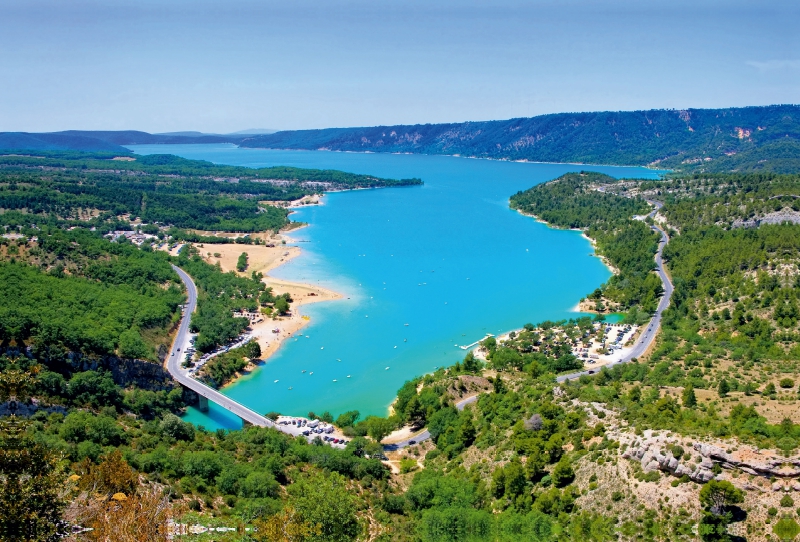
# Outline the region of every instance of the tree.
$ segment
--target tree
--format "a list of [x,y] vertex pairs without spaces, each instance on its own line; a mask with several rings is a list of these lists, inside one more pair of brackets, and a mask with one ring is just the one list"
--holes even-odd
[[344,413],[338,416],[336,420],[335,425],[341,428],[353,426],[356,422],[360,416],[359,410],[352,410]]
[[565,460],[561,460],[554,468],[551,475],[554,484],[558,487],[562,487],[571,483],[575,477],[574,472],[570,464]]
[[366,419],[365,421],[367,425],[367,434],[377,442],[379,442],[394,430],[395,424],[387,418],[372,416]]
[[236,267],[238,272],[243,272],[247,269],[248,265],[248,254],[244,251],[238,258]]
[[163,433],[177,440],[191,441],[194,440],[195,434],[194,426],[190,423],[184,422],[177,416],[171,413],[166,413],[160,424],[160,428]]
[[138,476],[125,460],[117,448],[109,454],[103,457],[102,461],[97,465],[86,459],[78,466],[77,471],[81,475],[78,481],[79,488],[85,491],[91,496],[99,495],[107,498],[119,493],[129,497],[136,493],[138,485]]
[[727,380],[723,378],[719,381],[718,388],[718,393],[720,397],[726,397],[730,390],[730,386],[727,381]]
[[533,415],[523,423],[526,430],[533,431],[540,431],[543,427],[543,422],[542,418],[540,414],[537,413]]
[[116,542],[137,542],[145,540],[155,542],[166,542],[172,539],[170,531],[170,522],[173,512],[168,499],[161,491],[151,490],[140,495],[126,496],[118,493],[107,499],[98,499],[88,495],[81,496],[74,505],[75,523],[91,529],[86,535],[79,535],[78,540],[104,541],[109,540]]
[[743,502],[744,498],[742,491],[737,488],[727,481],[723,481],[711,480],[704,485],[700,492],[699,497],[701,504],[708,509],[713,514],[718,516],[724,514],[728,506]]
[[696,396],[693,385],[690,383],[685,386],[682,395],[682,403],[685,408],[693,408],[697,406],[697,401]]
[[283,297],[278,297],[274,305],[275,310],[277,310],[280,315],[285,315],[289,310],[289,302]]
[[474,374],[479,371],[481,366],[481,362],[475,357],[472,351],[467,353],[464,359],[463,364],[464,371],[470,373]]
[[0,373],[0,402],[7,402],[12,415],[0,422],[0,540],[12,542],[47,541],[60,539],[69,532],[68,524],[62,520],[62,514],[67,504],[66,499],[69,488],[59,458],[26,434],[25,429],[27,422],[19,420],[16,415],[17,402],[25,400],[33,386],[34,380],[31,373],[18,370],[15,361],[7,361],[5,370]]
[[138,328],[133,328],[121,333],[119,340],[119,355],[124,358],[139,359],[148,359],[152,357],[152,351],[142,339]]
[[320,473],[302,477],[288,487],[289,498],[287,507],[293,507],[302,520],[313,526],[315,533],[304,540],[316,542],[344,542],[356,539],[361,531],[356,514],[356,501],[354,495],[348,490],[345,478],[336,473],[324,474]]

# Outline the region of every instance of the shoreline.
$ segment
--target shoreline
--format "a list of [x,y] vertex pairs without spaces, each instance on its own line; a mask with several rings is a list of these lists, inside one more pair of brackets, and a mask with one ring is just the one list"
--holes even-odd
[[[302,306],[320,302],[333,301],[344,298],[343,294],[320,286],[274,277],[269,273],[289,262],[303,253],[300,247],[288,245],[295,241],[286,234],[307,226],[303,225],[283,231],[272,238],[276,241],[276,246],[229,244],[204,245],[200,243],[192,243],[207,263],[219,264],[223,272],[233,271],[244,277],[254,272],[264,274],[262,281],[277,294],[289,293],[292,298],[291,309],[287,315],[274,318],[264,315],[252,319],[249,328],[249,332],[253,339],[258,341],[262,353],[261,358],[250,363],[247,367],[219,389],[223,389],[233,385],[243,376],[249,375],[268,362],[270,357],[276,353],[287,339],[291,338],[311,322],[310,317],[301,313]],[[248,253],[249,265],[244,272],[235,271],[236,260],[242,252]]]
[[304,152],[328,152],[337,153],[370,154],[405,155],[438,156],[480,160],[485,160],[502,162],[556,165],[585,166],[637,168],[641,168],[658,171],[671,172],[675,170],[668,170],[652,167],[652,163],[644,165],[618,164],[585,163],[577,162],[559,162],[537,161],[523,159],[501,158],[495,158],[482,156],[455,154],[436,154],[401,151],[390,152],[372,151],[341,150],[326,148],[306,149],[271,147],[244,147],[235,143],[229,143],[235,147],[241,149],[289,151]]
[[578,228],[565,228],[553,225],[533,214],[526,213],[520,209],[515,209],[520,215],[527,217],[532,218],[537,222],[547,226],[547,227],[555,230],[579,232],[581,237],[587,240],[590,244],[594,252],[592,255],[601,261],[613,275],[617,275],[621,272],[610,263],[605,256],[598,254],[596,248],[596,242],[586,234],[585,230]]

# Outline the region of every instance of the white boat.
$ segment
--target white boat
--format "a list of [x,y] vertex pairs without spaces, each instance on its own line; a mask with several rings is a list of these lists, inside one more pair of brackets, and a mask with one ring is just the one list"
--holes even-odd
[[347,375],[347,378],[351,378],[351,375]]
[[333,379],[333,382],[337,382],[337,379]]
[[280,381],[276,379],[274,382],[274,383],[278,383]]
[[391,368],[387,366],[385,369],[385,370],[389,370]]

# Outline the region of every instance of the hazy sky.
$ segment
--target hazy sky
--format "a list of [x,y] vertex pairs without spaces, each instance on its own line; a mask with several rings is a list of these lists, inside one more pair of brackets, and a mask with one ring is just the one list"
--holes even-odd
[[799,1],[627,0],[436,1],[350,0],[217,0],[0,0],[0,131],[51,131],[67,129],[138,129],[152,132],[186,130],[229,132],[249,128],[285,129],[498,119],[567,111],[739,106],[800,102],[800,5]]

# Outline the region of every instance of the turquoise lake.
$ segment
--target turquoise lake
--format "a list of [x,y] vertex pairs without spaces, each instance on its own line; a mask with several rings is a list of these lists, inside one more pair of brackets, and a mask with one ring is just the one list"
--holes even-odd
[[[579,316],[573,310],[580,298],[607,280],[610,271],[594,256],[589,242],[576,232],[551,229],[508,208],[510,195],[570,171],[593,170],[616,176],[656,178],[659,172],[642,168],[505,162],[442,156],[377,154],[247,149],[221,145],[138,145],[130,148],[140,154],[164,153],[225,164],[258,167],[279,165],[338,170],[395,178],[421,177],[425,186],[339,192],[326,195],[324,205],[301,209],[290,218],[310,225],[291,234],[304,253],[271,273],[276,277],[321,285],[344,294],[345,299],[301,307],[311,319],[298,340],[290,339],[262,367],[222,391],[258,412],[276,411],[290,415],[357,410],[363,415],[384,415],[404,381],[463,359],[465,352],[456,346],[547,319],[554,320]],[[241,427],[240,420],[213,404],[208,414],[191,409],[185,419],[211,429]]]

